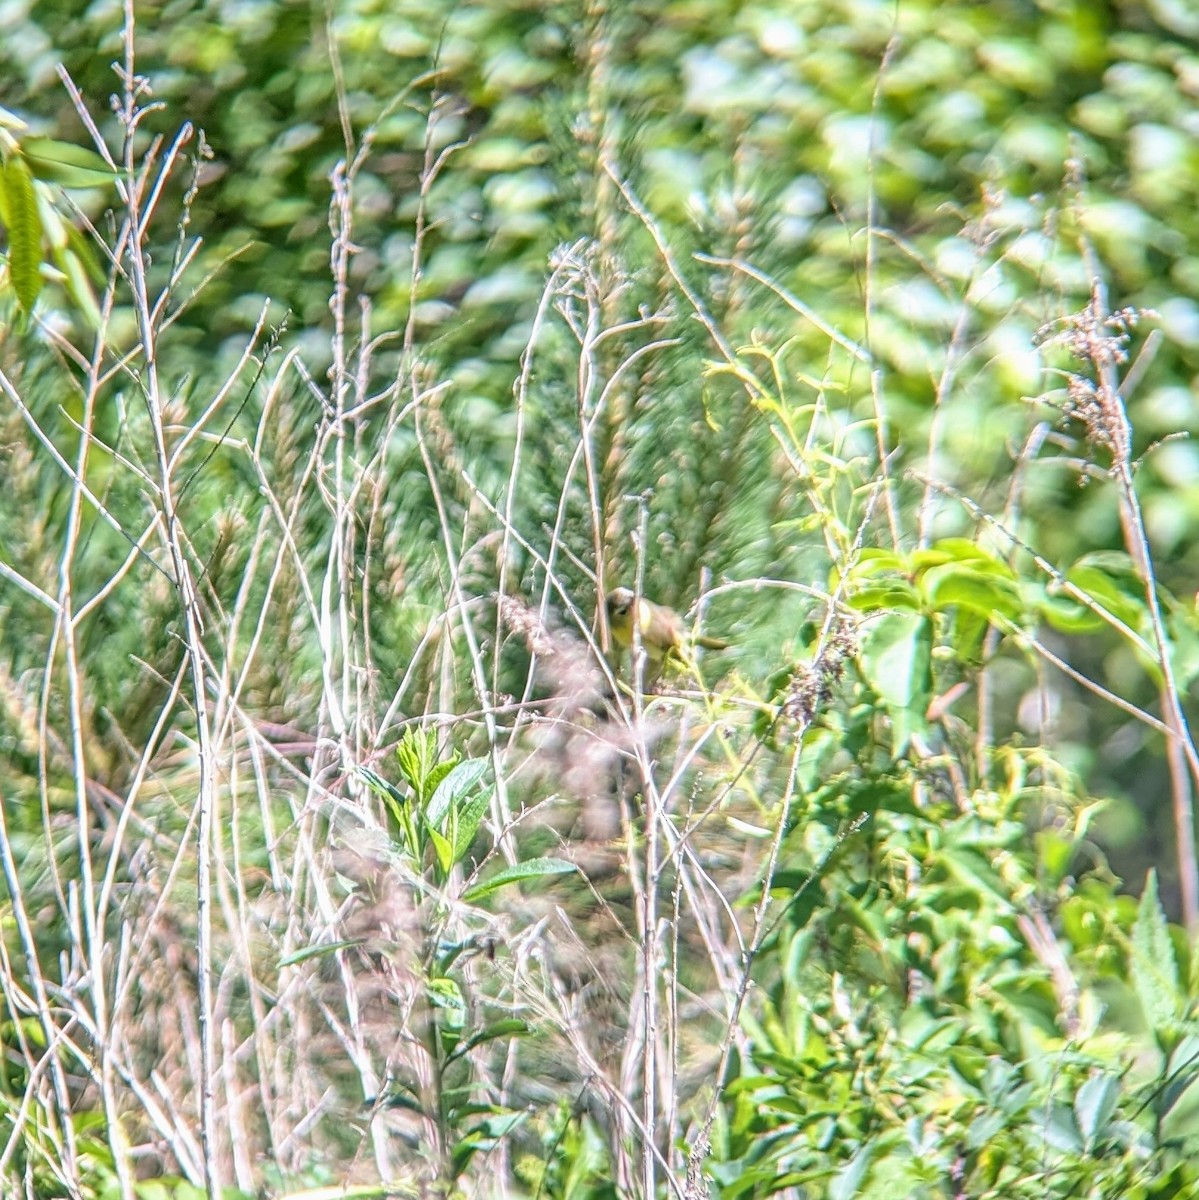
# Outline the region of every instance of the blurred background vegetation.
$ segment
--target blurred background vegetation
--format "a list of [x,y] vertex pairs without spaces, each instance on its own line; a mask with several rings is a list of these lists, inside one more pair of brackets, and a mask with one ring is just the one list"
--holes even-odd
[[[1166,738],[1130,709],[1166,718],[1170,689],[1186,711],[1199,662],[1193,599],[1199,583],[1199,452],[1187,436],[1199,420],[1199,17],[1174,0],[838,0],[447,4],[402,0],[137,3],[134,71],[147,82],[134,153],[193,131],[144,231],[152,290],[171,286],[155,321],[165,428],[191,429],[229,378],[230,398],[177,463],[174,482],[213,637],[227,635],[238,705],[304,777],[388,818],[387,780],[356,793],[351,762],[422,795],[421,774],[393,769],[399,725],[437,714],[450,748],[501,773],[491,855],[504,817],[572,787],[577,745],[498,741],[486,709],[562,686],[529,676],[537,639],[490,597],[519,596],[549,629],[591,630],[598,589],[627,582],[684,611],[704,595],[703,624],[736,644],[703,664],[717,701],[691,695],[688,720],[741,734],[704,734],[700,779],[748,806],[702,852],[747,921],[767,882],[786,916],[761,943],[759,1000],[739,1009],[707,1176],[720,1195],[985,1195],[1170,1195],[1188,1168],[1192,961],[1181,934],[1180,842]],[[144,329],[124,281],[104,301],[115,191],[46,185],[40,203],[98,238],[79,247],[91,286],[48,275],[31,322],[9,289],[0,365],[27,405],[0,409],[5,500],[0,559],[53,596],[68,543],[74,587],[86,598],[104,590],[157,509],[136,465],[153,461],[142,403]],[[73,778],[84,755],[102,843],[137,781],[137,821],[184,846],[195,781],[191,717],[170,698],[187,635],[158,552],[134,558],[78,634],[85,698],[69,703],[47,614],[8,575],[2,579],[4,804],[37,904],[72,911],[53,861],[75,853]],[[0,3],[0,105],[28,124],[16,136],[90,145],[59,64],[120,161],[127,18],[119,3]],[[510,1128],[440,1105],[438,1187],[458,1188],[484,1145],[518,1195],[639,1194],[607,1155],[619,1141],[578,1089],[539,1077],[487,1115],[495,1122],[536,1106],[536,1135],[497,1153]],[[1102,374],[1075,336],[1130,308],[1129,453],[1174,675],[1152,662],[1153,621],[1110,446],[1070,379]],[[1068,1056],[1069,1088],[1027,1066],[1053,1037],[1077,1037],[1079,992],[1130,1041],[1100,1057]],[[361,1147],[347,1134],[308,1161],[273,1147],[278,1175],[235,1161],[239,1186],[333,1183]],[[295,784],[235,757],[268,797],[233,841],[282,894],[270,807]],[[114,522],[87,508],[76,535],[66,478],[31,422],[73,463],[88,419],[100,443],[86,475]],[[613,924],[592,930],[584,887],[561,900],[605,956],[634,919],[635,881],[608,893],[591,861]],[[522,858],[638,826],[627,800],[621,814],[527,831]],[[398,854],[422,904],[453,875],[411,829]],[[875,618],[830,664],[827,596]],[[944,1070],[980,1107],[937,1127]],[[1138,1036],[1156,1045],[1158,1075],[1127,1083]],[[337,558],[345,626],[329,634],[328,565]],[[333,470],[340,435],[359,474],[352,500]],[[798,777],[775,722],[800,716]],[[424,994],[443,1020],[452,954]],[[343,390],[360,402],[346,433],[328,433]],[[443,1031],[421,1043],[429,1061],[460,1064]],[[113,366],[85,417],[91,358]],[[1034,1106],[1054,1136],[1016,1145]],[[311,796],[281,819],[292,835],[313,817]],[[695,1140],[676,1112],[663,1151]],[[333,700],[329,676],[349,661],[358,674]],[[70,936],[46,930],[45,961],[67,952]],[[1047,1144],[1071,1165],[1034,1175]],[[600,1041],[645,1036],[613,1019]],[[1107,306],[1078,323],[1101,278]],[[341,745],[338,767],[317,767],[327,741]],[[680,1096],[704,1094],[705,1059]],[[754,770],[715,784],[741,754]],[[859,1055],[887,1068],[862,1085]],[[800,697],[799,663],[823,682]],[[776,822],[787,838],[765,868]],[[883,1133],[872,1105],[899,1113]]]
[[[1163,336],[1135,402],[1136,455],[1197,422],[1193,384],[1199,335],[1195,119],[1199,44],[1184,5],[1005,1],[984,4],[860,3],[814,5],[658,3],[644,5],[187,3],[138,6],[138,66],[162,106],[143,127],[171,137],[185,119],[203,131],[209,146],[190,220],[204,240],[191,285],[205,284],[171,330],[170,387],[189,393],[233,362],[264,305],[286,344],[303,345],[316,378],[328,368],[330,172],[346,156],[345,127],[374,142],[356,185],[350,286],[370,298],[374,331],[403,329],[413,300],[422,355],[446,386],[441,413],[462,461],[492,496],[506,475],[516,429],[512,385],[555,248],[591,236],[622,291],[604,302],[620,317],[659,303],[668,286],[648,240],[620,204],[598,160],[605,153],[664,228],[688,278],[738,351],[760,339],[782,354],[797,404],[821,397],[834,423],[849,426],[885,404],[896,479],[925,470],[992,510],[1008,488],[1014,455],[1045,410],[1030,400],[1054,389],[1035,347],[1037,331],[1084,301],[1090,284],[1073,239],[1084,228],[1104,265],[1112,306],[1150,309]],[[612,500],[653,490],[649,593],[687,603],[705,566],[716,576],[823,578],[819,541],[786,520],[801,517],[735,382],[705,369],[715,350],[690,314],[677,312],[666,333],[680,341],[642,360],[613,420],[621,456]],[[122,53],[120,5],[9,4],[0,100],[30,121],[33,132],[78,141],[83,131],[55,71],[61,61],[114,137],[106,103]],[[1054,748],[1112,799],[1104,834],[1133,876],[1169,849],[1160,748],[1061,683],[1055,685]],[[1112,490],[1079,480],[1069,426],[1027,474],[1022,512],[1030,543],[1061,569],[1091,551],[1119,548],[1122,536]],[[1189,441],[1173,441],[1144,456],[1138,479],[1162,584],[1183,599],[1199,585],[1192,530],[1199,497],[1199,458]],[[742,258],[869,352],[878,375],[842,354],[771,289],[689,255]],[[574,367],[551,349],[542,356],[528,418],[545,428],[574,418]],[[421,279],[410,287],[411,250],[432,110],[434,150],[462,143],[430,190]],[[1130,699],[1153,686],[1099,639],[1071,650]],[[425,492],[402,486],[415,450],[402,428],[387,453],[412,534],[430,520]],[[546,451],[525,464],[540,477],[520,498],[535,522],[553,510],[561,465]],[[936,534],[969,532],[975,522],[961,505],[938,495],[929,527]],[[760,613],[734,612],[753,648],[778,644]],[[238,498],[229,479],[213,479],[207,504]],[[386,346],[373,363],[381,380],[396,369]],[[1063,187],[1070,159],[1080,163],[1081,187]],[[404,559],[420,556],[423,536],[405,536]],[[249,396],[242,426],[252,429],[260,395]]]

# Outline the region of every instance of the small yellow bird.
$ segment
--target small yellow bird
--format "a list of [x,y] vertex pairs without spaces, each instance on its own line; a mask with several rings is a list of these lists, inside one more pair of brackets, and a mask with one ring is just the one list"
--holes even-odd
[[630,588],[619,587],[609,592],[605,601],[609,625],[616,645],[626,649],[633,644],[634,610],[640,643],[651,661],[657,663],[670,657],[685,665],[691,660],[690,649],[696,645],[711,649],[725,649],[729,645],[726,641],[705,636],[692,637],[682,617],[672,609],[636,595]]

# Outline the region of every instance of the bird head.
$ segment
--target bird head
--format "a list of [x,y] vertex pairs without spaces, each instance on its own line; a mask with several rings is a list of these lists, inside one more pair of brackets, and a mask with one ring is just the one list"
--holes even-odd
[[608,593],[605,600],[607,612],[610,619],[622,619],[628,617],[632,610],[635,600],[634,592],[630,589],[625,587],[618,587]]

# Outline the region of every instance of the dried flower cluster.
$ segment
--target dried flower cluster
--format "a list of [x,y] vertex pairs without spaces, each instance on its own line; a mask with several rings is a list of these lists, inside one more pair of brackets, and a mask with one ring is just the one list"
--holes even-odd
[[857,654],[859,645],[856,627],[843,618],[838,618],[813,662],[799,664],[793,674],[782,709],[782,715],[788,720],[807,727],[831,700],[833,688],[844,676],[846,662]]
[[1059,327],[1044,327],[1037,335],[1037,344],[1062,346],[1076,360],[1087,367],[1090,373],[1066,372],[1067,398],[1061,409],[1064,416],[1081,422],[1091,443],[1107,450],[1117,459],[1128,461],[1131,456],[1131,430],[1120,389],[1119,369],[1128,363],[1131,334],[1142,318],[1154,315],[1147,311],[1127,307],[1106,315],[1097,287],[1087,304],[1079,311],[1067,317]]

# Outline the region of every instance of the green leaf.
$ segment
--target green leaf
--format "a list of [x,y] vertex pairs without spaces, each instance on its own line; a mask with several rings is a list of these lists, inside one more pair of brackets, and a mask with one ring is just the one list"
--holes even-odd
[[575,865],[566,861],[550,857],[539,857],[515,864],[499,872],[487,880],[467,890],[463,895],[464,901],[471,903],[509,884],[526,880],[556,875],[572,873],[576,870]]
[[829,1200],[851,1200],[859,1194],[874,1151],[873,1143],[867,1143],[859,1148],[848,1163],[839,1171],[834,1179],[830,1182],[827,1193]]
[[946,845],[937,856],[937,860],[958,882],[983,899],[989,899],[1000,912],[1010,912],[1012,908],[1011,900],[1002,880],[986,857],[974,850],[962,846]]
[[452,1151],[453,1168],[455,1173],[461,1172],[475,1153],[480,1150],[488,1150],[494,1147],[498,1140],[508,1135],[525,1120],[528,1114],[525,1110],[515,1112],[504,1110],[497,1112],[488,1118],[453,1146]]
[[417,1079],[406,1074],[398,1072],[392,1075],[387,1089],[384,1095],[387,1106],[419,1113],[423,1111],[422,1087]]
[[452,754],[443,762],[439,761],[436,733],[432,730],[408,729],[396,750],[402,774],[413,790],[421,807],[425,807],[439,784],[460,761],[460,755]]
[[89,279],[94,286],[101,287],[107,283],[106,269],[101,262],[94,243],[73,224],[67,224],[67,244],[70,251],[75,255],[86,271]]
[[966,1145],[969,1150],[977,1151],[991,1144],[1002,1132],[1007,1123],[1007,1117],[1001,1112],[984,1110],[971,1121],[967,1130]]
[[[859,611],[873,612],[894,609],[913,611],[920,610],[921,600],[909,577],[909,564],[906,558],[891,551],[868,549],[863,551],[846,578],[845,599],[848,604]],[[832,571],[830,578],[830,590],[837,591],[843,586],[840,571]]]
[[973,541],[965,538],[945,538],[926,549],[913,552],[910,557],[913,571],[922,572],[941,565],[955,563],[959,564],[968,563],[977,569],[990,570],[1003,575],[1012,575],[1011,569],[1007,564]]
[[427,984],[427,994],[430,1002],[433,1007],[446,1013],[450,1024],[459,1031],[464,1026],[466,1018],[466,1003],[460,987],[453,979],[444,976],[431,979]]
[[[439,863],[443,858],[443,843],[451,866],[462,858],[470,847],[480,822],[490,803],[492,790],[483,784],[482,778],[488,767],[487,759],[472,759],[454,765],[437,786],[424,810],[423,818],[437,849]],[[442,863],[443,872],[450,868]]]
[[46,138],[37,137],[24,139],[21,143],[21,152],[35,178],[73,189],[111,186],[117,175],[100,155],[83,147]]
[[905,750],[912,735],[924,731],[926,724],[925,716],[932,694],[932,629],[928,618],[904,614],[890,614],[873,621],[862,643],[860,659],[868,680],[883,702],[893,723],[893,753],[899,755]]
[[424,812],[425,820],[431,828],[445,831],[447,814],[460,812],[480,787],[482,778],[489,766],[486,759],[469,759],[454,766],[438,783],[429,800]]
[[432,797],[442,782],[456,767],[460,760],[460,756],[455,753],[449,759],[436,762],[429,770],[423,781],[422,794],[427,797]]
[[429,981],[427,990],[430,998],[435,1007],[452,1009],[458,1011],[465,1012],[465,1002],[462,995],[461,989],[456,982],[448,977],[437,977]]
[[930,569],[923,575],[921,583],[930,606],[934,611],[942,611],[951,607],[962,607],[988,618],[996,614],[1016,622],[1023,610],[1023,599],[1014,580],[990,570],[981,570],[973,565],[964,566],[955,562]]
[[100,327],[101,316],[98,304],[85,266],[71,248],[56,249],[52,252],[55,261],[64,274],[67,293],[91,329],[96,330]]
[[1119,1078],[1110,1074],[1096,1071],[1079,1088],[1074,1101],[1074,1112],[1077,1125],[1088,1146],[1093,1146],[1096,1140],[1102,1137],[1118,1102],[1120,1087]]
[[983,646],[987,631],[990,627],[993,611],[985,613],[972,610],[966,607],[958,607],[954,609],[950,632],[950,639],[955,658],[963,664],[977,665],[981,663]]
[[1132,950],[1131,969],[1132,981],[1149,1026],[1160,1038],[1176,1020],[1185,997],[1180,996],[1179,973],[1165,915],[1160,903],[1155,870],[1150,869],[1132,932]]
[[454,863],[460,863],[473,842],[482,817],[490,806],[492,793],[489,788],[479,788],[461,809],[455,809],[450,824],[450,844],[454,849]]
[[874,548],[864,548],[853,566],[852,578],[869,577],[888,572],[903,574],[908,570],[909,564],[905,557],[893,551]]
[[9,278],[21,309],[27,313],[31,311],[41,290],[43,280],[40,272],[43,231],[32,174],[21,155],[12,155],[4,164],[0,179],[4,194],[3,207],[8,235],[8,260]]
[[858,587],[847,594],[847,602],[851,608],[863,612],[872,612],[896,609],[911,611],[920,611],[922,607],[920,596],[913,585],[906,581],[897,579]]
[[490,806],[493,790],[488,787],[478,787],[457,810],[453,810],[455,815],[452,842],[455,862],[459,862],[469,849],[482,819]]
[[1103,609],[1134,630],[1143,629],[1147,614],[1147,604],[1144,586],[1127,555],[1109,552],[1084,555],[1066,573],[1067,580]]
[[291,966],[315,958],[331,954],[339,950],[362,944],[362,939],[349,939],[326,943],[311,945],[284,957],[278,962],[280,967]]
[[1094,633],[1106,626],[1106,622],[1095,611],[1079,601],[1059,591],[1053,591],[1039,584],[1031,584],[1025,586],[1025,597],[1030,609],[1042,616],[1051,627],[1063,633],[1074,634]]
[[421,793],[421,788],[429,772],[437,761],[436,738],[434,732],[421,729],[411,728],[405,731],[396,751],[401,773],[419,797]]
[[42,224],[42,235],[43,245],[53,250],[61,250],[66,248],[68,240],[68,224],[56,208],[48,202],[44,192],[39,196],[39,214]]
[[1030,1114],[1033,1129],[1042,1136],[1048,1145],[1067,1153],[1081,1153],[1085,1147],[1072,1109],[1062,1104],[1053,1104],[1036,1110]]
[[1074,855],[1075,842],[1053,829],[1046,829],[1037,832],[1034,837],[1038,860],[1047,880],[1055,886],[1064,878]]
[[369,788],[382,798],[394,815],[402,811],[408,803],[407,798],[395,787],[372,769],[367,767],[359,767],[357,771]]
[[408,804],[408,799],[399,788],[385,780],[377,771],[367,767],[359,767],[358,771],[366,785],[377,796],[381,796],[391,804],[396,804],[402,806]]
[[448,875],[454,863],[453,843],[435,828],[430,825],[426,827],[433,845],[438,865],[443,877]]
[[456,1048],[455,1055],[459,1056],[478,1046],[497,1039],[527,1036],[530,1032],[530,1028],[526,1022],[516,1017],[498,1021],[469,1037]]
[[1182,1038],[1168,1060],[1164,1076],[1167,1081],[1156,1106],[1156,1111],[1164,1116],[1163,1133],[1167,1136],[1174,1134],[1185,1135],[1199,1127],[1199,1037],[1191,1035]]

